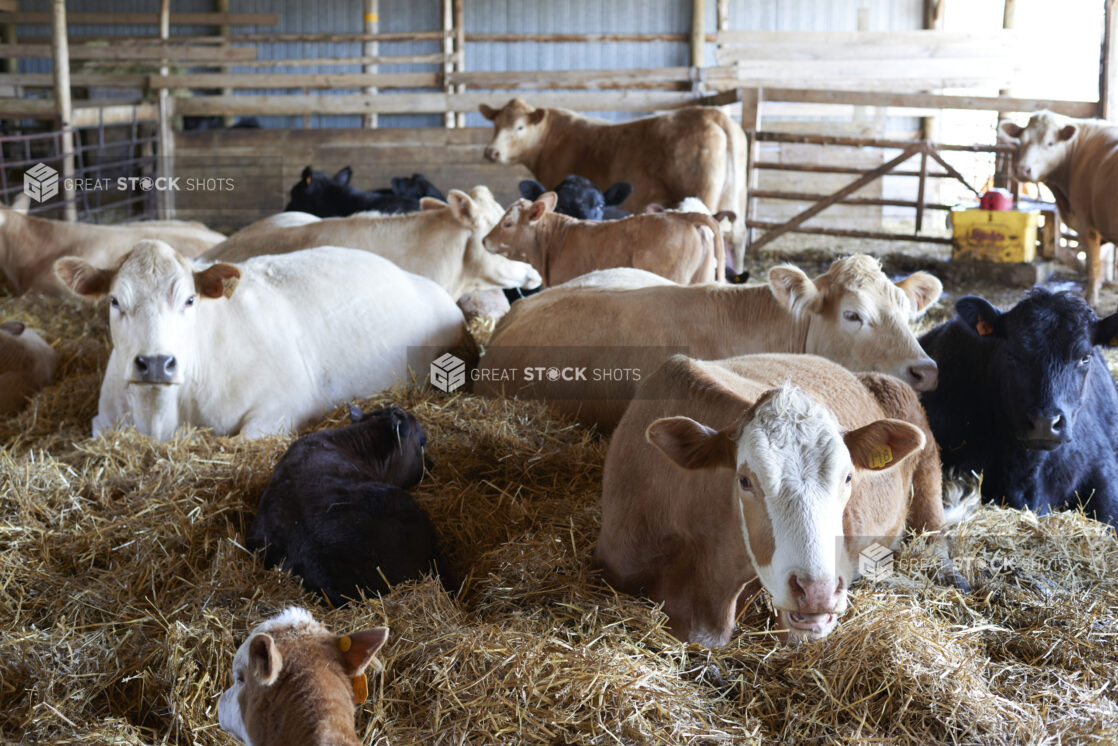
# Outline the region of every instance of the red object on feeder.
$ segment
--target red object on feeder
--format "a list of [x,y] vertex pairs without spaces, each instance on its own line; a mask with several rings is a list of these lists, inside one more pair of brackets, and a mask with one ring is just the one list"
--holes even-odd
[[986,191],[980,198],[980,208],[985,210],[1000,211],[1005,211],[1013,209],[1013,198],[1011,192],[1002,188],[994,188]]

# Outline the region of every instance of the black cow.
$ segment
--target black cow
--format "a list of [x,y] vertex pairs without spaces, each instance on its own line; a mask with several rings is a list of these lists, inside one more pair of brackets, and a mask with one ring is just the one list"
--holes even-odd
[[351,406],[352,425],[315,432],[297,439],[280,460],[264,492],[248,534],[248,547],[262,550],[269,566],[280,565],[300,576],[306,589],[322,592],[336,607],[345,603],[345,597],[356,597],[358,590],[385,594],[392,586],[435,570],[447,589],[455,589],[456,582],[427,515],[406,490],[418,483],[424,473],[425,432],[413,416],[398,407],[391,406],[365,414]]
[[[183,131],[193,131],[225,129],[224,118],[220,116],[183,116]],[[248,117],[239,117],[228,129],[260,129],[261,125],[258,119],[252,115]]]
[[302,211],[321,217],[344,217],[359,212],[374,211],[386,214],[399,214],[419,211],[421,197],[430,196],[445,202],[445,196],[421,174],[416,173],[409,177],[396,177],[391,180],[391,188],[368,191],[363,191],[349,184],[353,169],[347,165],[331,178],[307,165],[299,181],[290,189],[291,200],[284,211]]
[[[586,177],[571,174],[552,190],[556,192],[558,198],[554,212],[585,220],[613,220],[631,216],[628,212],[617,207],[626,200],[634,189],[629,182],[618,182],[609,187],[604,193]],[[519,182],[519,191],[524,198],[533,201],[547,191],[539,181],[527,179]]]
[[1084,504],[1088,513],[1112,525],[1118,525],[1118,390],[1096,345],[1118,346],[1118,314],[1099,320],[1081,297],[1067,292],[1053,293],[1037,287],[1008,312],[1002,313],[983,298],[967,295],[956,303],[957,317],[926,333],[919,341],[939,367],[938,388],[921,395],[931,427],[940,448],[944,466],[983,472],[982,498],[1041,513]]

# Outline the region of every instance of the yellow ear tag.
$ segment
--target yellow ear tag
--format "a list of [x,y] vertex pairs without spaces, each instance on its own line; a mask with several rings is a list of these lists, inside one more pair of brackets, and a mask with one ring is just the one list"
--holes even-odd
[[348,636],[343,636],[338,639],[338,648],[343,654],[348,652],[352,646],[352,639]]
[[881,469],[893,461],[893,453],[889,445],[883,445],[870,452],[869,457],[869,465],[871,469]]
[[1112,337],[1109,343],[1109,346],[1114,347],[1118,347],[1118,335],[1115,335],[1117,336]]
[[351,679],[353,694],[353,698],[354,704],[362,704],[368,699],[368,683],[365,673]]

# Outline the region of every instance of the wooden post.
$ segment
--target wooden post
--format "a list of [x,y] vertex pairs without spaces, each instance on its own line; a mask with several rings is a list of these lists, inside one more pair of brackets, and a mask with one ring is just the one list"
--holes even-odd
[[748,226],[749,221],[755,218],[756,200],[752,195],[758,186],[759,176],[756,166],[759,155],[759,141],[756,134],[762,127],[761,108],[763,100],[763,88],[739,89],[739,96],[742,102],[742,126],[747,138],[746,187],[746,215],[735,224],[735,244],[734,249],[735,271],[741,272],[744,266],[744,260],[747,248],[752,242],[753,231]]
[[[443,56],[443,89],[448,98],[453,91],[453,87],[450,82],[451,76],[454,70],[453,58],[454,48],[453,27],[454,15],[453,0],[443,0],[442,5]],[[457,123],[457,119],[449,108],[444,114],[444,127],[453,129]]]
[[1100,90],[1101,118],[1118,120],[1118,0],[1107,0],[1105,7],[1105,28],[1100,79]]
[[[13,23],[0,24],[0,41],[6,44],[15,44],[17,40],[17,26]],[[4,71],[8,73],[18,73],[18,58],[8,58],[4,63]],[[17,87],[10,93],[3,94],[15,97],[21,97],[21,92]]]
[[[464,12],[464,0],[453,0],[453,26],[455,37],[454,47],[456,56],[454,66],[455,72],[465,72],[465,35]],[[456,117],[456,125],[460,128],[465,127],[465,112],[457,112]],[[467,87],[463,84],[457,84],[454,89],[456,93],[463,93]]]
[[[1011,178],[1011,156],[999,153],[995,158],[994,187],[1011,188],[1014,194],[1015,202],[1017,198],[1018,186]],[[1015,27],[1016,0],[1004,0],[1003,15],[1003,29],[1008,30]],[[1011,96],[1010,88],[999,90],[999,97],[1006,98]],[[1007,119],[1004,113],[999,113],[997,119],[997,126]],[[1105,51],[1106,42],[1104,37],[1103,47]],[[1103,98],[1100,94],[1100,103]],[[1108,6],[1112,0],[1108,0]]]
[[62,191],[65,202],[64,211],[65,220],[73,222],[78,218],[73,188],[66,188],[67,183],[72,185],[75,174],[74,142],[73,138],[69,56],[67,30],[65,0],[52,0],[51,7],[52,35],[51,34],[54,88],[60,129],[60,147],[62,158]]
[[[377,34],[379,29],[379,0],[364,0],[364,12],[363,19],[365,34]],[[375,41],[366,41],[363,47],[363,57],[377,57],[379,44]],[[374,113],[364,114],[363,122],[364,128],[375,129],[378,125],[378,115]],[[378,66],[374,64],[365,64],[363,68],[363,72],[372,74],[377,72]],[[377,87],[365,87],[364,92],[367,96],[377,93]]]
[[[223,13],[229,13],[229,0],[215,0],[215,11]],[[218,25],[218,35],[227,39],[230,37],[231,29],[230,25]],[[235,122],[235,115],[224,115],[222,121],[224,127],[231,127]],[[221,89],[221,96],[233,96],[233,89],[226,87]],[[217,69],[221,73],[228,73],[230,68],[226,66],[222,66]],[[228,41],[222,43],[223,48],[229,46]]]
[[[158,95],[159,129],[159,156],[157,162],[157,176],[163,177],[163,184],[167,183],[173,175],[174,135],[172,124],[173,111],[170,91],[166,88],[160,88]],[[173,218],[175,214],[174,192],[169,189],[164,189],[156,193],[159,216],[163,219]],[[170,0],[160,0],[159,29],[160,39],[165,42],[169,39],[170,15]],[[165,77],[170,72],[165,60],[161,60],[160,75]],[[59,3],[65,0],[54,0]]]
[[[924,28],[931,30],[942,30],[944,25],[944,6],[947,0],[924,0]],[[936,117],[922,117],[921,122],[921,137],[926,140],[936,141]]]
[[690,63],[693,68],[700,69],[705,66],[705,0],[692,0],[692,13],[690,35]]

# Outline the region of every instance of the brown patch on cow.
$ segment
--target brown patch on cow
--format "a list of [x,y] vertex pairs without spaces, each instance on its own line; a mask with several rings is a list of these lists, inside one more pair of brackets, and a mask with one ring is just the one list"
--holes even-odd
[[107,294],[117,273],[116,269],[106,269],[95,267],[87,262],[76,257],[63,257],[56,261],[54,267],[55,275],[68,287],[78,295],[89,298],[100,298]]
[[775,539],[771,519],[768,513],[764,495],[759,492],[759,481],[757,475],[743,465],[738,471],[736,479],[748,478],[754,487],[752,496],[743,494],[739,498],[744,516],[748,538],[748,547],[757,566],[767,566],[771,563],[775,548]]
[[670,417],[653,421],[646,430],[646,439],[677,465],[686,469],[701,469],[723,467],[734,468],[736,459],[736,449],[730,436],[724,431],[717,431],[687,417]]
[[235,265],[224,263],[217,263],[203,271],[194,273],[195,286],[198,292],[205,297],[210,298],[231,297],[239,282],[241,275],[240,269]]

